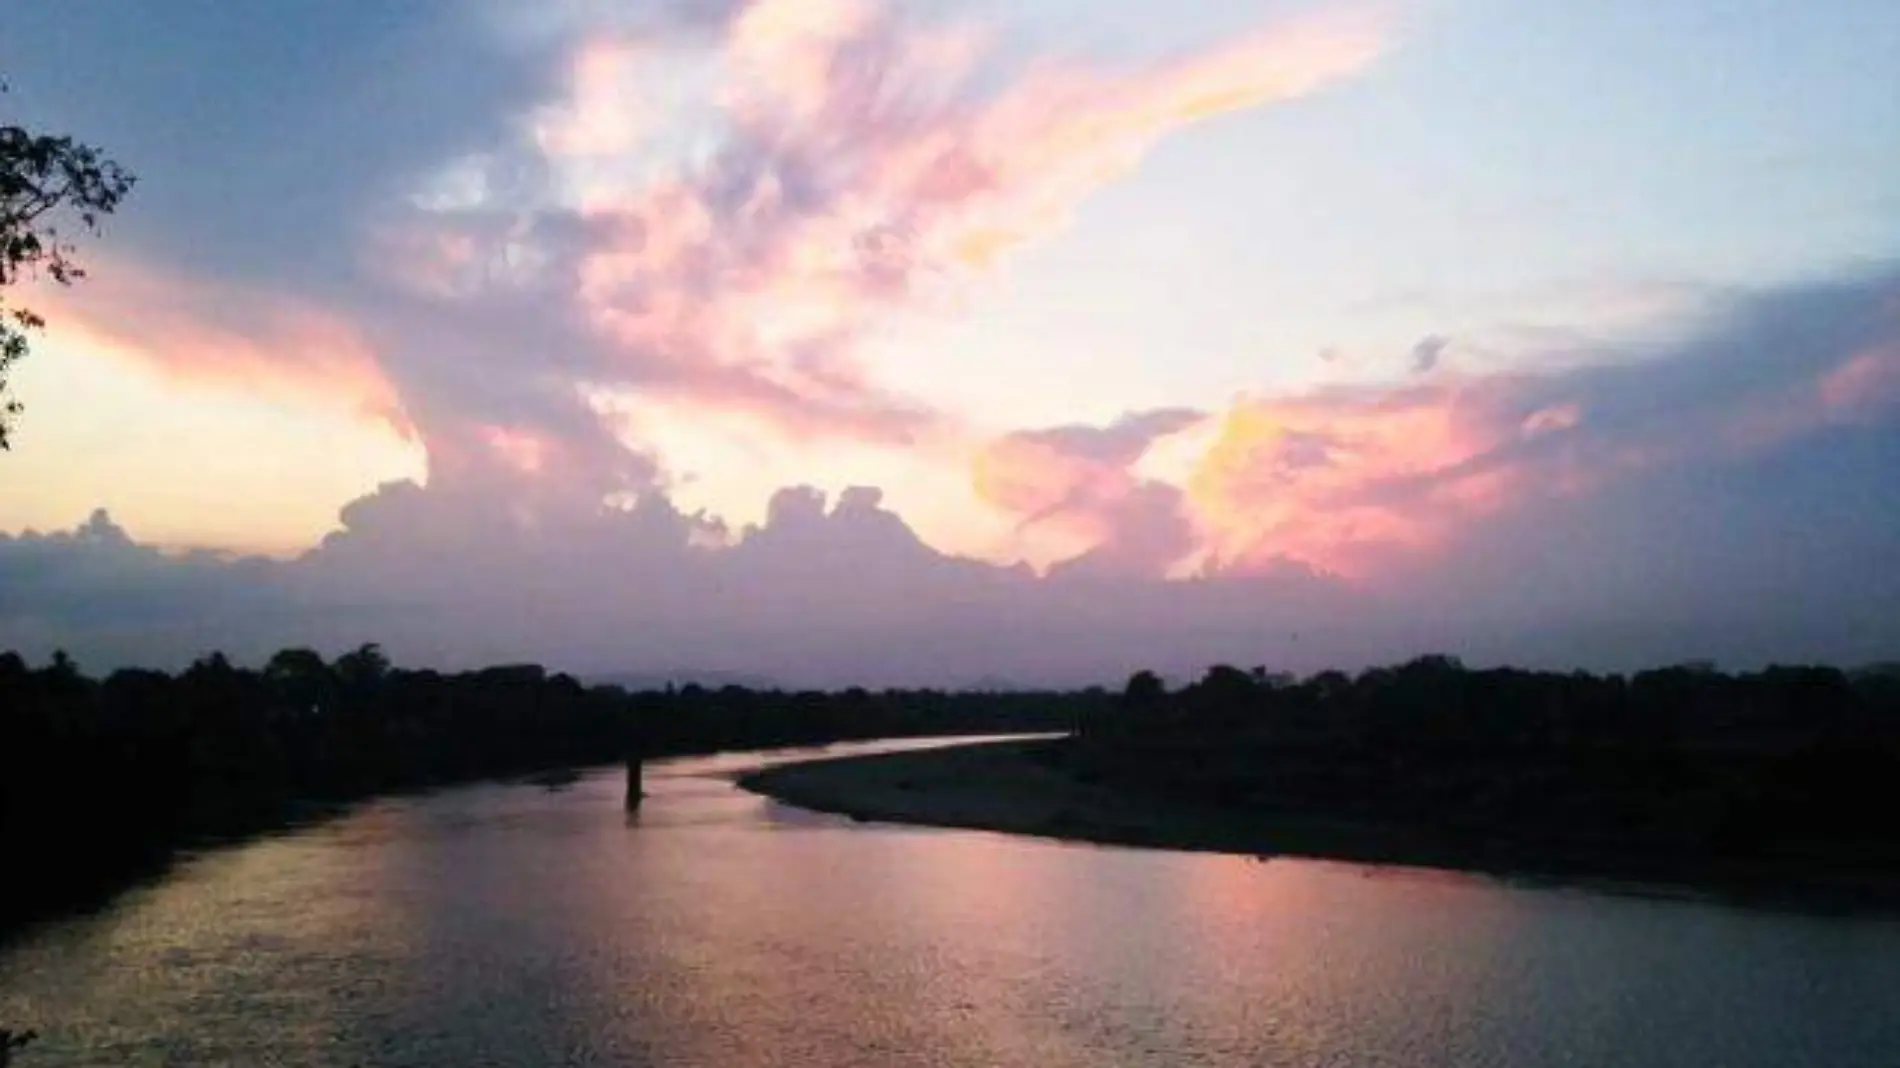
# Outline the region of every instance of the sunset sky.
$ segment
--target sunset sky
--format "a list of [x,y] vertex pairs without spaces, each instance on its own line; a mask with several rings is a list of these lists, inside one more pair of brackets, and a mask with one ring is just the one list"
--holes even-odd
[[1431,651],[1596,666],[1678,659],[1900,659],[1900,7],[1884,0],[1388,0],[1384,3],[1107,0],[398,0],[254,3],[10,4],[0,17],[1,118],[99,144],[140,176],[126,207],[83,251],[92,276],[74,290],[19,293],[54,323],[14,377],[26,411],[0,477],[0,645],[167,664],[217,646],[251,656],[291,642],[388,641],[398,657],[453,663],[532,656],[579,670],[729,670],[797,680],[1109,679],[1146,661],[1183,670],[1216,658],[1310,666]]

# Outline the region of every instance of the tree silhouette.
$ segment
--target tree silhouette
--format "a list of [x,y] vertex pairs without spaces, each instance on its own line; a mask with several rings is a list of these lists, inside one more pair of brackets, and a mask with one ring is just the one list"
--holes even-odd
[[1165,711],[1167,692],[1163,680],[1151,670],[1139,670],[1129,678],[1121,694],[1119,703],[1120,713],[1113,717],[1097,717],[1087,733],[1111,733],[1150,726]]
[[14,1052],[25,1047],[37,1037],[35,1032],[28,1030],[18,1034],[8,1029],[0,1029],[0,1068],[5,1068],[12,1063],[12,1056]]
[[868,690],[832,693],[692,687],[634,693],[617,686],[592,686],[534,664],[512,664],[456,673],[402,669],[374,645],[363,645],[328,662],[314,649],[284,649],[257,671],[210,652],[178,674],[123,668],[96,682],[63,654],[34,669],[19,655],[0,650],[0,858],[31,858],[30,871],[0,873],[0,938],[15,922],[59,908],[93,902],[205,835],[222,838],[261,830],[335,804],[384,792],[483,778],[545,775],[562,782],[577,768],[676,755],[876,737],[1062,730],[1108,700],[1105,695]]
[[296,648],[281,650],[268,661],[263,673],[265,681],[283,704],[298,712],[318,712],[335,701],[336,695],[336,677],[321,655],[312,649]]
[[1702,882],[1900,887],[1900,844],[1891,819],[1894,784],[1900,782],[1900,676],[1875,668],[1851,673],[1803,664],[1730,675],[1705,664],[1677,665],[1627,676],[1468,668],[1453,656],[1430,655],[1349,676],[1337,671],[1269,683],[1272,673],[1215,664],[1199,681],[1170,693],[1151,671],[1132,676],[1115,715],[1120,729],[1103,723],[1057,753],[1056,762],[1090,785],[1144,799],[1163,798],[1220,811],[1221,827],[1301,828],[1322,843],[1341,826],[1385,844],[1375,848],[1429,862],[1505,870],[1543,869]]
[[[38,135],[16,125],[0,124],[0,293],[22,279],[42,275],[63,286],[85,276],[60,221],[75,221],[83,231],[97,232],[102,216],[112,213],[134,184],[134,177],[95,148],[65,136]],[[0,451],[9,448],[11,423],[22,409],[7,387],[11,367],[28,353],[28,333],[44,326],[44,320],[28,308],[7,305],[0,296]]]
[[359,692],[376,685],[388,674],[391,664],[379,645],[374,643],[366,643],[356,649],[337,658],[334,667],[335,677],[347,688]]
[[1131,711],[1138,712],[1151,710],[1159,706],[1166,694],[1165,686],[1157,674],[1148,670],[1142,670],[1133,674],[1126,684],[1123,695],[1123,705]]

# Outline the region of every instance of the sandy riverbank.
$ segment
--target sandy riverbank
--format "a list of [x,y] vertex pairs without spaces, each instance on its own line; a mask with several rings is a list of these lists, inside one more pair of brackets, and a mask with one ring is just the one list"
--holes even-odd
[[740,777],[740,787],[797,806],[861,820],[996,831],[1102,844],[1255,855],[1292,855],[1457,868],[1471,866],[1447,861],[1431,843],[1372,828],[1316,819],[1263,821],[1258,815],[1129,794],[1080,781],[1035,755],[1061,742],[1038,740],[952,746],[928,751],[783,764]]
[[1463,841],[1409,830],[1313,818],[1288,819],[1127,794],[1074,779],[1055,762],[1036,759],[1037,754],[1062,743],[1041,740],[962,745],[925,751],[783,764],[740,777],[740,787],[786,803],[860,820],[1006,832],[1071,841],[1270,857],[1287,856],[1477,872],[1521,882],[1559,882],[1651,896],[1717,899],[1786,908],[1893,912],[1900,908],[1900,888],[1890,882],[1809,878],[1799,873],[1720,873],[1674,867],[1667,858],[1617,856],[1521,843]]
[[1052,743],[1040,740],[961,745],[925,751],[783,764],[741,776],[740,787],[800,807],[866,820],[998,831],[1115,844],[1248,852],[1237,826],[1217,826],[1210,821],[1219,815],[1181,806],[1135,801],[1105,789],[1081,783],[1030,756]]

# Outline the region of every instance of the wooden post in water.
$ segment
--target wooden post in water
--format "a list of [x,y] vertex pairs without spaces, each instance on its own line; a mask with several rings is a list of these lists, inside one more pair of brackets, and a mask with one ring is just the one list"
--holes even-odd
[[643,783],[643,762],[640,752],[630,751],[626,758],[626,779],[625,810],[634,811],[640,807],[644,798]]
[[628,813],[639,809],[644,799],[643,780],[643,762],[648,748],[644,721],[639,708],[631,709],[625,723],[623,738],[626,772],[625,809]]

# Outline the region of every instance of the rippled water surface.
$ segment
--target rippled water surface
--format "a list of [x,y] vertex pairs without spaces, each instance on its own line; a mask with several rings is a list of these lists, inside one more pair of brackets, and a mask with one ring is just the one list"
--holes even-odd
[[1776,914],[1353,866],[1071,846],[988,834],[862,826],[806,814],[738,792],[726,778],[758,758],[684,760],[649,770],[650,801],[636,820],[621,813],[619,774],[594,773],[566,791],[497,784],[371,804],[333,823],[195,858],[101,914],[45,928],[0,956],[0,1024],[41,1031],[19,1068],[72,1065],[699,1065],[1348,1066],[1900,1066],[1900,923]]

